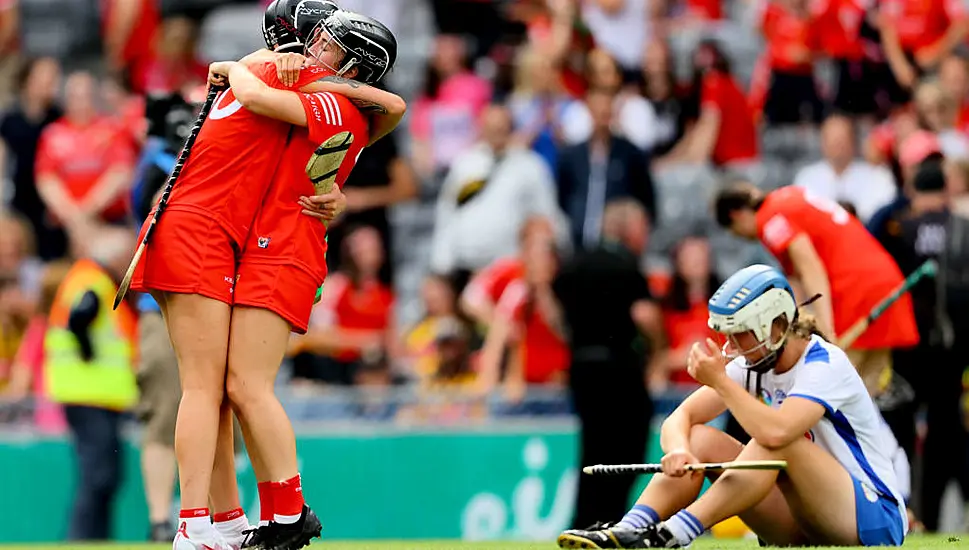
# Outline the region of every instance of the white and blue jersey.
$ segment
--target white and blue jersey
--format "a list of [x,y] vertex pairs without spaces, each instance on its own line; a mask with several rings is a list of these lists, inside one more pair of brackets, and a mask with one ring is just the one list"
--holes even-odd
[[[859,538],[864,545],[896,545],[901,543],[908,529],[906,508],[900,484],[895,471],[892,454],[898,443],[886,438],[884,421],[868,393],[862,380],[844,352],[836,346],[814,335],[804,353],[792,369],[779,374],[772,371],[761,376],[759,398],[771,407],[777,408],[788,398],[797,397],[813,401],[825,407],[824,416],[805,436],[832,455],[855,480],[857,517]],[[753,393],[757,391],[757,374],[747,369],[742,356],[727,365],[727,375]]]

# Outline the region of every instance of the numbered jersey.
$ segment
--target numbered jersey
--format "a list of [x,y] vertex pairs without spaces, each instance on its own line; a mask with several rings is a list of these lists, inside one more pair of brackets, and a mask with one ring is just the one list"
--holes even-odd
[[[807,237],[816,251],[825,269],[830,283],[834,313],[835,331],[840,334],[870,311],[882,299],[890,294],[903,280],[902,274],[894,260],[857,219],[833,201],[814,195],[802,188],[790,186],[771,192],[757,212],[758,233],[763,243],[778,260],[788,274],[795,275],[788,251],[792,242],[801,235]],[[860,349],[913,345],[918,341],[910,299],[907,295],[893,305],[876,324],[894,324],[898,326],[884,334],[874,326],[857,341]]]
[[[185,165],[172,192],[167,209],[172,210],[193,211],[217,220],[239,248],[243,247],[258,209],[263,201],[292,128],[289,124],[251,113],[236,100],[233,91],[229,88],[219,95],[196,140],[189,159]],[[280,89],[286,88],[277,78],[275,66],[269,62],[251,71],[269,86]],[[320,66],[302,70],[296,89],[333,72]]]

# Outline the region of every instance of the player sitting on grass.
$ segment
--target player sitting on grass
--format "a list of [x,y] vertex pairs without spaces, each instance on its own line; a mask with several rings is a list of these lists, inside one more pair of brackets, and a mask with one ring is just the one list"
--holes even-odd
[[[709,302],[709,326],[727,339],[723,351],[711,340],[693,345],[688,360],[688,372],[703,386],[687,398],[662,424],[663,473],[654,476],[634,507],[616,524],[598,524],[587,530],[567,530],[557,540],[562,548],[618,548],[685,547],[710,527],[737,514],[766,544],[782,546],[801,545],[901,545],[907,531],[906,513],[876,409],[862,380],[842,350],[817,335],[812,321],[800,315],[790,284],[782,274],[768,266],[756,265],[741,270],[724,282]],[[786,460],[786,471],[730,470],[720,474],[699,499],[703,475],[683,469],[686,464],[736,460]],[[728,409],[752,438],[746,446],[707,424]]]

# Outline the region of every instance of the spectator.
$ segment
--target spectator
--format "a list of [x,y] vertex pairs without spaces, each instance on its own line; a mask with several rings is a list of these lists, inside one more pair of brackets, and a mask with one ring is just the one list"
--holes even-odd
[[120,482],[122,458],[121,430],[122,414],[137,402],[138,394],[134,370],[136,317],[131,308],[125,303],[115,311],[111,306],[117,289],[117,285],[127,266],[133,241],[129,231],[118,228],[103,230],[97,234],[87,248],[89,256],[76,262],[61,284],[52,308],[44,347],[46,376],[52,401],[62,404],[73,441],[77,465],[77,488],[68,534],[70,541],[101,541],[109,539],[114,498]]
[[514,403],[520,402],[525,395],[526,387],[531,384],[552,385],[563,385],[569,361],[569,353],[560,326],[555,324],[557,304],[551,288],[559,263],[553,241],[545,239],[526,240],[522,254],[525,276],[508,284],[498,300],[481,354],[480,365],[479,391],[483,394],[491,392],[502,378],[499,374],[505,349],[509,351],[505,374],[502,381],[505,398]]
[[48,317],[55,300],[57,291],[71,267],[69,262],[58,261],[47,264],[44,268],[40,284],[40,298],[38,306],[25,331],[11,369],[9,383],[0,393],[0,402],[23,402],[32,398],[34,427],[44,434],[62,434],[67,427],[62,408],[58,404],[51,403],[44,374],[44,341],[48,325]]
[[897,192],[891,173],[883,167],[874,166],[856,158],[855,147],[856,139],[852,120],[842,115],[833,115],[826,119],[821,128],[821,147],[823,159],[801,169],[794,178],[794,184],[803,187],[813,195],[826,198],[832,201],[845,201],[853,205],[861,222],[867,222],[875,211],[893,201]]
[[582,21],[578,9],[578,3],[571,0],[519,0],[510,6],[510,15],[512,19],[526,25],[529,46],[535,48],[540,56],[550,61],[553,67],[561,72],[563,85],[568,94],[576,99],[585,95],[586,85],[584,77],[586,56],[594,45],[592,33]]
[[[410,162],[400,153],[398,139],[402,136],[396,131],[363,150],[353,170],[342,188],[347,198],[347,210],[337,223],[331,224],[327,231],[328,245],[327,262],[334,270],[342,261],[340,254],[347,227],[365,225],[375,228],[380,234],[386,258],[392,258],[393,231],[388,217],[390,208],[415,198],[419,191],[419,185]],[[380,274],[381,281],[389,285],[393,279],[393,262],[385,262]]]
[[643,205],[652,220],[656,220],[656,209],[653,183],[648,170],[648,161],[643,152],[627,140],[615,135],[612,130],[614,121],[613,94],[603,89],[592,89],[585,99],[593,124],[591,137],[586,141],[562,150],[557,169],[559,204],[570,220],[572,243],[578,247],[594,247],[598,245],[604,208],[606,203],[617,198],[633,197]]
[[544,159],[553,170],[558,157],[558,150],[563,140],[562,127],[563,113],[571,102],[562,85],[560,73],[554,68],[549,60],[539,54],[537,48],[526,46],[521,49],[517,61],[516,81],[508,103],[514,119],[515,130],[514,142],[518,145],[532,149]]
[[[805,122],[817,124],[821,121],[823,107],[814,78],[813,52],[817,49],[818,35],[814,20],[809,11],[808,0],[767,0],[760,16],[761,30],[767,43],[761,79],[767,90],[751,92],[755,95],[763,94],[763,109],[766,123],[770,125],[787,125]],[[755,104],[760,104],[761,100],[755,97]]]
[[[648,336],[650,350],[662,346],[660,312],[650,295],[646,279],[640,271],[639,261],[648,243],[648,218],[641,204],[628,198],[609,202],[602,217],[601,244],[592,250],[581,251],[563,266],[552,285],[559,304],[560,317],[550,324],[568,332],[571,357],[569,389],[580,424],[580,465],[633,463],[644,459],[653,407],[646,388],[644,367],[646,358],[639,340],[640,333]],[[601,517],[619,517],[626,508],[635,479],[629,476],[580,476],[572,526],[588,526]],[[608,396],[608,406],[603,406],[604,395]]]
[[539,215],[533,215],[526,220],[519,234],[519,252],[515,256],[499,258],[476,273],[461,292],[460,301],[461,311],[484,329],[491,326],[497,303],[509,284],[524,277],[525,269],[521,251],[530,249],[532,241],[551,242],[555,240],[555,231],[553,223],[547,218]]
[[142,68],[142,73],[132,79],[134,91],[143,90],[143,93],[161,93],[184,92],[189,88],[207,82],[208,67],[195,56],[199,23],[188,17],[181,16],[165,18],[157,32],[151,58]]
[[969,137],[956,129],[960,106],[957,98],[950,97],[936,81],[920,83],[916,89],[914,98],[917,111],[923,127],[935,133],[943,153],[949,159],[969,158]]
[[26,219],[17,214],[0,214],[0,279],[10,281],[14,290],[29,303],[34,303],[39,295],[40,282],[43,269],[42,262],[37,258],[36,241],[29,224]]
[[[958,481],[964,494],[969,488],[969,472],[965,467],[953,469],[944,467],[947,463],[967,465],[967,445],[950,446],[952,441],[967,442],[967,434],[960,417],[961,380],[965,366],[965,303],[959,304],[951,293],[939,294],[940,282],[924,281],[911,289],[920,336],[920,344],[917,350],[919,361],[898,372],[915,386],[916,392],[927,407],[927,431],[922,452],[924,460],[920,518],[929,532],[938,532],[940,509],[943,494],[951,479]],[[952,262],[966,259],[965,246],[952,257],[953,250],[946,245],[955,241],[948,232],[959,226],[952,224],[945,191],[945,180],[942,160],[922,161],[913,179],[909,215],[902,221],[899,236],[904,253],[896,259],[904,273],[911,272],[927,259],[948,262],[952,271],[965,273],[966,265],[951,266]],[[924,369],[926,363],[935,367],[930,372]]]
[[108,64],[118,75],[127,74],[133,84],[134,91],[145,94],[148,90],[148,74],[155,56],[156,37],[161,23],[159,4],[154,0],[107,0],[103,3],[102,36]]
[[944,59],[939,68],[939,83],[948,96],[955,102],[958,113],[956,121],[956,128],[969,137],[969,62],[964,56],[950,55]]
[[592,0],[578,3],[581,9],[581,16],[590,29],[598,46],[604,48],[617,63],[624,73],[632,75],[638,70],[645,47],[654,31],[654,21],[659,14],[654,3],[644,0]]
[[950,205],[953,213],[964,217],[969,218],[969,160],[964,159],[956,161],[947,161],[945,164],[946,178],[946,189],[949,196]]
[[687,115],[683,101],[683,94],[676,80],[671,50],[667,42],[655,37],[647,46],[643,60],[642,75],[643,81],[642,94],[650,103],[656,115],[654,121],[654,139],[651,153],[656,161],[662,162],[661,157],[675,148],[682,139],[686,131],[686,121]]
[[17,54],[20,32],[20,17],[18,0],[0,0],[0,109],[5,108],[14,90],[8,88],[8,83],[12,80],[11,75],[15,72],[19,60]]
[[[597,90],[614,95],[613,106],[615,114],[612,124],[614,134],[629,141],[645,152],[651,151],[656,140],[656,114],[651,104],[634,90],[623,86],[623,77],[619,65],[604,49],[594,49],[588,56],[588,79],[590,91]],[[565,108],[560,121],[565,143],[571,145],[585,142],[592,136],[594,123],[592,115],[586,101],[576,100]]]
[[666,336],[668,349],[655,364],[658,368],[648,372],[653,392],[664,388],[668,383],[694,385],[695,381],[686,371],[688,353],[693,343],[704,341],[713,334],[707,326],[707,302],[721,282],[712,265],[713,256],[709,241],[704,235],[687,236],[677,244],[672,254],[672,261],[674,268],[671,285],[661,303],[664,332]]
[[489,83],[471,72],[468,67],[468,57],[465,43],[459,35],[438,35],[435,40],[434,54],[427,67],[423,92],[414,103],[411,112],[412,151],[414,167],[423,182],[438,184],[455,158],[472,145],[477,137],[479,116],[491,98],[491,88]]
[[441,359],[437,349],[438,337],[442,326],[458,316],[456,293],[450,280],[445,276],[433,274],[425,278],[421,291],[424,307],[424,317],[405,333],[404,350],[411,365],[408,370],[419,379],[431,378],[437,372]]
[[[61,117],[62,113],[56,101],[61,79],[59,63],[51,57],[24,61],[18,80],[18,98],[13,108],[0,117],[0,206],[8,203],[12,209],[24,215],[30,222],[38,244],[38,253],[43,260],[60,259],[66,252],[67,246],[65,233],[51,221],[51,217],[39,193],[34,169],[40,137],[47,126]],[[8,168],[11,172],[13,197],[4,197],[7,186],[4,182]]]
[[126,213],[125,194],[131,182],[134,154],[128,134],[114,122],[97,111],[97,88],[93,76],[79,71],[68,77],[66,85],[65,116],[45,129],[38,144],[36,170],[38,190],[47,207],[56,218],[70,233],[74,244],[83,243],[84,238],[93,227],[103,222],[122,222]]
[[341,270],[328,276],[321,301],[314,310],[307,333],[292,340],[288,355],[295,356],[293,377],[298,383],[319,382],[331,384],[351,385],[355,383],[363,360],[392,353],[394,296],[391,289],[379,281],[379,272],[385,260],[379,232],[372,227],[362,226],[349,230],[342,245],[344,262]]
[[965,9],[959,2],[952,0],[887,0],[880,4],[878,24],[882,44],[891,72],[885,85],[893,102],[899,104],[907,102],[920,77],[927,72],[933,71],[944,58],[950,55],[958,45],[964,43],[969,32],[969,20],[966,16]]
[[834,62],[837,77],[832,106],[835,110],[854,117],[859,115],[870,116],[875,115],[879,107],[877,100],[878,85],[876,63],[866,52],[867,38],[862,34],[868,15],[866,8],[867,3],[854,0],[824,0],[817,5],[815,24],[819,50]]
[[693,56],[694,73],[692,85],[692,103],[699,114],[696,122],[679,145],[667,155],[668,162],[682,162],[694,164],[710,163],[721,168],[740,168],[757,160],[759,153],[754,117],[746,98],[731,73],[729,62],[718,45],[710,40],[700,44]]
[[546,216],[557,223],[561,216],[556,206],[554,181],[550,170],[536,153],[510,144],[512,128],[511,114],[506,107],[494,105],[487,108],[482,118],[482,142],[456,157],[438,199],[431,262],[432,270],[439,273],[451,273],[456,271],[475,272],[501,257],[513,255],[517,249],[517,238],[521,228],[529,216],[536,214]]

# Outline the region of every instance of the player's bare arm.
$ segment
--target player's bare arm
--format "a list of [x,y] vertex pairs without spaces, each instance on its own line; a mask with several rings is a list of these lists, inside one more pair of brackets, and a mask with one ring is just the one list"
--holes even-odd
[[661,448],[667,453],[671,452],[677,449],[689,449],[689,442],[690,432],[693,426],[705,424],[713,420],[727,410],[727,406],[714,389],[705,386],[699,388],[687,397],[663,422],[660,435]]
[[799,280],[805,296],[810,297],[818,294],[822,296],[812,304],[817,318],[819,330],[827,337],[836,337],[834,330],[834,319],[831,298],[830,281],[824,265],[812,243],[807,235],[800,234],[791,241],[787,251],[796,275]]
[[307,93],[320,92],[327,92],[337,93],[346,97],[363,113],[369,115],[371,126],[370,131],[371,137],[368,145],[371,145],[394,130],[400,122],[406,112],[406,102],[399,96],[354,80],[337,76],[326,76],[304,87],[300,91]]

